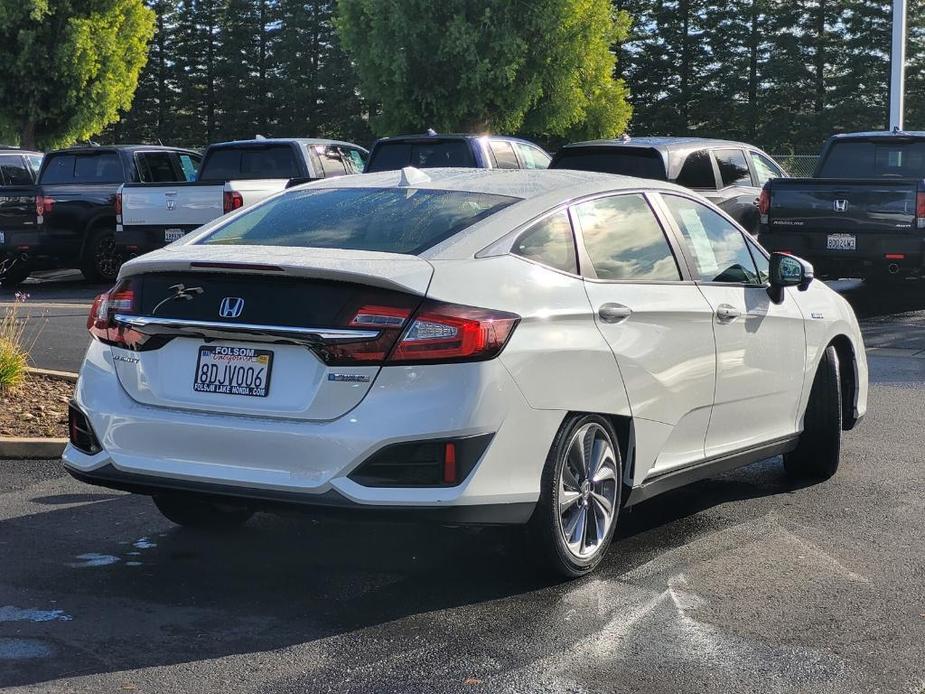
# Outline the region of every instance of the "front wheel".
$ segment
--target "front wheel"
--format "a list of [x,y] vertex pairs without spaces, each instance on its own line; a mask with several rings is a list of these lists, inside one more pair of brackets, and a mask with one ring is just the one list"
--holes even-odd
[[114,229],[102,227],[91,231],[85,243],[80,269],[86,280],[93,282],[104,281],[111,282],[116,279],[121,265],[122,259],[116,247]]
[[180,526],[215,529],[228,529],[240,526],[247,522],[254,513],[244,507],[213,502],[196,496],[178,493],[170,493],[152,497],[154,503],[160,512],[169,520]]
[[784,466],[789,476],[796,479],[829,479],[839,468],[842,424],[842,404],[840,368],[837,352],[833,346],[828,346],[816,372],[804,418],[804,426],[796,449],[784,455]]
[[553,442],[542,475],[540,499],[530,523],[530,531],[549,568],[566,578],[576,578],[591,572],[602,559],[612,539],[619,513],[622,489],[622,463],[615,432],[610,422],[599,415],[578,415],[566,420]]

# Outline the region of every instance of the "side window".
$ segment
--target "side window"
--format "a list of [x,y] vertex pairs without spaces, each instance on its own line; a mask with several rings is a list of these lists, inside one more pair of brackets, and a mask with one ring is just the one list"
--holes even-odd
[[363,153],[357,149],[345,147],[341,149],[344,154],[344,160],[350,173],[361,173],[365,170],[366,159]]
[[516,142],[514,144],[523,162],[526,169],[544,169],[548,168],[551,158],[544,152],[536,147],[522,143]]
[[577,205],[574,209],[579,220],[583,241],[598,278],[608,280],[677,281],[681,279],[677,264],[663,230],[645,199],[640,194],[628,194],[597,199]]
[[144,152],[138,155],[139,167],[139,173],[142,182],[173,182],[177,181],[177,175],[173,165],[171,152]]
[[43,157],[39,155],[26,155],[26,159],[29,166],[33,174],[33,178],[37,180],[40,168],[42,163]]
[[708,151],[703,150],[689,153],[676,180],[676,184],[693,189],[716,189],[716,181],[712,161]]
[[697,273],[702,281],[744,284],[762,284],[758,276],[755,264],[742,232],[723,217],[704,205],[689,199],[671,195],[662,195],[666,204],[680,229],[694,259]]
[[752,186],[751,176],[743,151],[736,149],[725,149],[723,150],[715,150],[714,153],[719,169],[723,187],[735,186],[748,187]]
[[573,234],[568,215],[565,211],[560,211],[538,222],[522,233],[513,245],[511,253],[551,267],[577,275],[577,262]]
[[783,176],[783,171],[774,163],[762,154],[755,152],[751,152],[750,155],[757,177],[757,186],[762,187],[768,180]]
[[18,155],[0,157],[0,179],[7,185],[32,185],[33,179],[22,157]]
[[322,145],[315,148],[325,178],[340,176],[348,173],[347,165],[345,162],[344,157],[339,147]]
[[489,144],[496,161],[498,169],[516,169],[521,168],[513,148],[510,142],[499,140],[491,140]]
[[186,181],[191,182],[197,180],[197,174],[201,158],[196,156],[184,153],[180,153],[178,156],[179,165]]

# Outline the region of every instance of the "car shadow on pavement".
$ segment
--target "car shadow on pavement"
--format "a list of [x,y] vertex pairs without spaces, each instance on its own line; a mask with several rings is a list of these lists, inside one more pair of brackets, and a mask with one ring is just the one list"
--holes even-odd
[[[62,619],[0,624],[0,652],[5,637],[30,640],[46,647],[46,657],[6,659],[0,671],[0,687],[41,683],[66,676],[114,672],[280,649],[414,616],[465,606],[484,606],[483,618],[506,597],[539,605],[539,609],[555,609],[561,595],[580,588],[583,582],[565,583],[540,572],[530,560],[521,529],[461,528],[385,523],[322,521],[303,515],[279,516],[260,514],[239,532],[219,534],[176,528],[160,517],[148,499],[127,495],[96,495],[86,503],[0,521],[0,591],[0,605],[61,610]],[[638,506],[624,517],[615,544],[592,580],[614,580],[661,553],[683,545],[701,535],[741,521],[699,515],[701,511],[732,501],[791,492],[776,459],[675,491]],[[53,496],[31,500],[48,506],[61,500]],[[82,494],[67,494],[63,503],[80,502]],[[767,511],[760,503],[753,512],[756,517]]]

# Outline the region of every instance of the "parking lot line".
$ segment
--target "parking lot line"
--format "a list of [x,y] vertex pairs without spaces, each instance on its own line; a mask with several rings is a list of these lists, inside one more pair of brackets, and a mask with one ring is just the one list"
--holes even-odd
[[92,303],[75,303],[53,302],[35,302],[30,301],[26,302],[0,302],[0,308],[9,308],[14,307],[26,308],[71,309],[76,309],[87,310],[91,308]]

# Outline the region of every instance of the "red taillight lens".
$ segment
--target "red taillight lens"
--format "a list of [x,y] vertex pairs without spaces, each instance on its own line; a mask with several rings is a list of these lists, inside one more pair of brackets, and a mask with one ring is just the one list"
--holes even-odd
[[107,344],[129,348],[139,345],[145,338],[133,330],[116,325],[113,318],[117,314],[133,314],[138,312],[135,303],[136,294],[131,279],[121,282],[108,292],[97,296],[92,305],[87,321],[87,328],[92,336]]
[[916,224],[917,228],[925,228],[925,191],[919,191],[916,195]]
[[388,359],[387,363],[426,363],[488,360],[498,355],[506,344],[520,317],[514,314],[471,307],[427,301],[419,310]]
[[770,205],[770,194],[767,188],[763,188],[760,194],[758,202],[758,210],[764,221],[768,221],[766,219],[769,213]]
[[55,201],[52,197],[40,195],[35,195],[35,207],[37,216],[41,217],[52,212]]
[[362,305],[351,317],[348,313],[345,327],[361,330],[379,330],[377,339],[363,341],[326,344],[321,352],[322,357],[328,365],[361,364],[374,365],[381,364],[392,349],[413,310],[413,306],[403,307],[379,305]]
[[244,202],[241,193],[234,191],[226,191],[223,195],[223,212],[226,214],[236,209],[243,207]]
[[123,212],[123,201],[121,192],[117,192],[115,196],[114,205],[114,210],[116,216],[121,216]]

